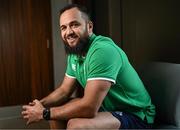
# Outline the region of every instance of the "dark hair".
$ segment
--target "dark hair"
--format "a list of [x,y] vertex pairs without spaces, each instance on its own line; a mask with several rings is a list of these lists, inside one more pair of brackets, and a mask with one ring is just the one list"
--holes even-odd
[[89,21],[90,19],[90,15],[86,7],[81,5],[75,4],[69,4],[67,5],[60,10],[59,12],[59,16],[61,16],[61,14],[65,12],[67,10],[74,8],[76,8],[86,16]]

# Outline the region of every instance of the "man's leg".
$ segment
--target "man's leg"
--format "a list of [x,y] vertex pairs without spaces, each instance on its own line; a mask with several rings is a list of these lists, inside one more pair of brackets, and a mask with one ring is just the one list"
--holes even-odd
[[100,129],[109,130],[118,130],[120,127],[120,121],[116,118],[109,112],[99,112],[96,117],[92,118],[75,118],[68,121],[67,126],[67,130],[70,129],[68,130],[77,129],[82,129],[80,130],[91,129],[96,130]]

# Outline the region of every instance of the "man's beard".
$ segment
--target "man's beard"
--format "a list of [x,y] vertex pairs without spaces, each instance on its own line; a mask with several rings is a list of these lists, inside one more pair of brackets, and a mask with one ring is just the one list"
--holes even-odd
[[73,47],[69,46],[69,45],[66,41],[62,41],[64,42],[64,46],[66,54],[74,54],[80,56],[85,56],[88,50],[90,45],[89,40],[89,36],[87,36],[80,38],[80,39],[76,46]]

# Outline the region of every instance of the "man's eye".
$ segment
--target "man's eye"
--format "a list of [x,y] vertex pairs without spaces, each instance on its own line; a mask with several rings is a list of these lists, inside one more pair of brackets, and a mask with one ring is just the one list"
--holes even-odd
[[75,23],[71,26],[74,27],[78,27],[80,25],[77,23]]
[[60,30],[63,31],[67,28],[64,27],[61,27]]

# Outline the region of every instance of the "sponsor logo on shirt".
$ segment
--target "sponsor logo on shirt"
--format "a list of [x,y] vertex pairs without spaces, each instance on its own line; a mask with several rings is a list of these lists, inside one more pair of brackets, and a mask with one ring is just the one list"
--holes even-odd
[[76,71],[76,65],[74,64],[72,64],[72,70]]

